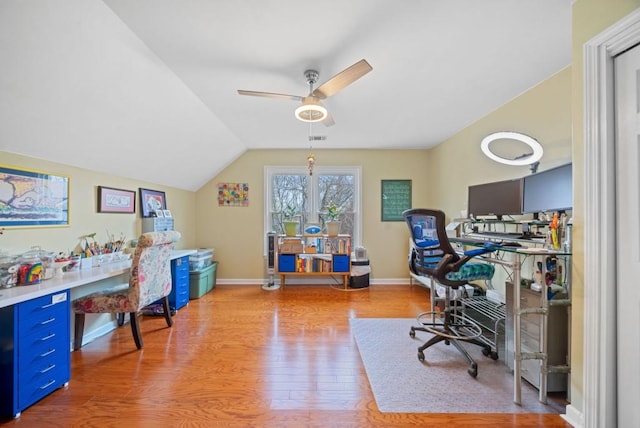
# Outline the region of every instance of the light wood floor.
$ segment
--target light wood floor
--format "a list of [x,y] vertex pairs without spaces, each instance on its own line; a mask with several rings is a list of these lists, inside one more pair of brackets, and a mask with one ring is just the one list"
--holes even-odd
[[385,414],[378,411],[357,347],[349,329],[349,317],[411,318],[428,306],[428,292],[420,287],[379,285],[360,290],[340,291],[327,286],[288,286],[282,290],[264,291],[258,286],[218,285],[213,291],[177,312],[173,328],[167,328],[163,317],[145,317],[140,321],[145,347],[137,352],[128,324],[84,346],[80,351],[72,353],[71,381],[66,389],[61,389],[24,411],[19,419],[1,422],[1,427],[123,427],[192,427],[403,427],[407,426],[490,427],[569,427],[559,415],[519,414]]

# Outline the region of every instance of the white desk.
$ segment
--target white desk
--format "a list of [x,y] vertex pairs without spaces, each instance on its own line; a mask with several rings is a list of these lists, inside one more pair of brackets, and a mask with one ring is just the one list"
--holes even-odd
[[[127,261],[113,262],[89,269],[70,272],[66,272],[61,276],[55,276],[50,279],[44,280],[39,284],[21,286],[20,285],[5,289],[0,289],[0,308],[9,306],[20,303],[55,292],[64,291],[94,283],[98,281],[115,277],[129,272],[131,264],[130,260]],[[188,255],[196,253],[195,249],[191,250],[173,250],[171,257],[172,260]]]

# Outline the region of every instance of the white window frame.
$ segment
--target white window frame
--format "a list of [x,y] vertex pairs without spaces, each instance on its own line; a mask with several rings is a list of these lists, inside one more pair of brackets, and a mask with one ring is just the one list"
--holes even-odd
[[[309,198],[309,208],[312,214],[319,212],[317,193],[319,175],[354,175],[354,227],[352,239],[352,248],[362,245],[362,166],[314,166],[314,172],[308,181],[308,186],[307,190],[312,197]],[[272,194],[271,184],[273,175],[291,174],[302,175],[309,173],[307,166],[264,166],[264,212],[263,216],[264,228],[264,235],[271,231],[269,219],[272,217],[270,215]],[[266,239],[265,241],[265,252],[266,250]]]

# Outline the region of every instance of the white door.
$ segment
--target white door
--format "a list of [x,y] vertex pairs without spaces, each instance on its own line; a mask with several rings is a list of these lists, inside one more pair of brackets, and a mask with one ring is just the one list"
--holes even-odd
[[[638,426],[640,419],[640,251],[640,148],[640,45],[614,58],[615,73],[616,159],[616,177],[617,305],[617,375],[618,427]],[[600,284],[613,292],[616,292],[616,284]]]

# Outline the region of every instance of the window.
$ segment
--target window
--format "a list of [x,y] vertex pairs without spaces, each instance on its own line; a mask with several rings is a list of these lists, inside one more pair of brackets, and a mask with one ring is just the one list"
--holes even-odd
[[284,218],[283,213],[289,206],[294,208],[299,224],[298,233],[302,233],[302,226],[309,223],[318,223],[325,230],[325,215],[327,208],[330,204],[335,204],[340,212],[339,219],[342,223],[340,233],[352,235],[352,246],[360,245],[361,237],[361,167],[341,167],[315,166],[313,175],[309,175],[306,166],[294,167],[287,167],[267,166],[265,170],[265,231],[274,231],[279,234],[284,234],[283,222]]

